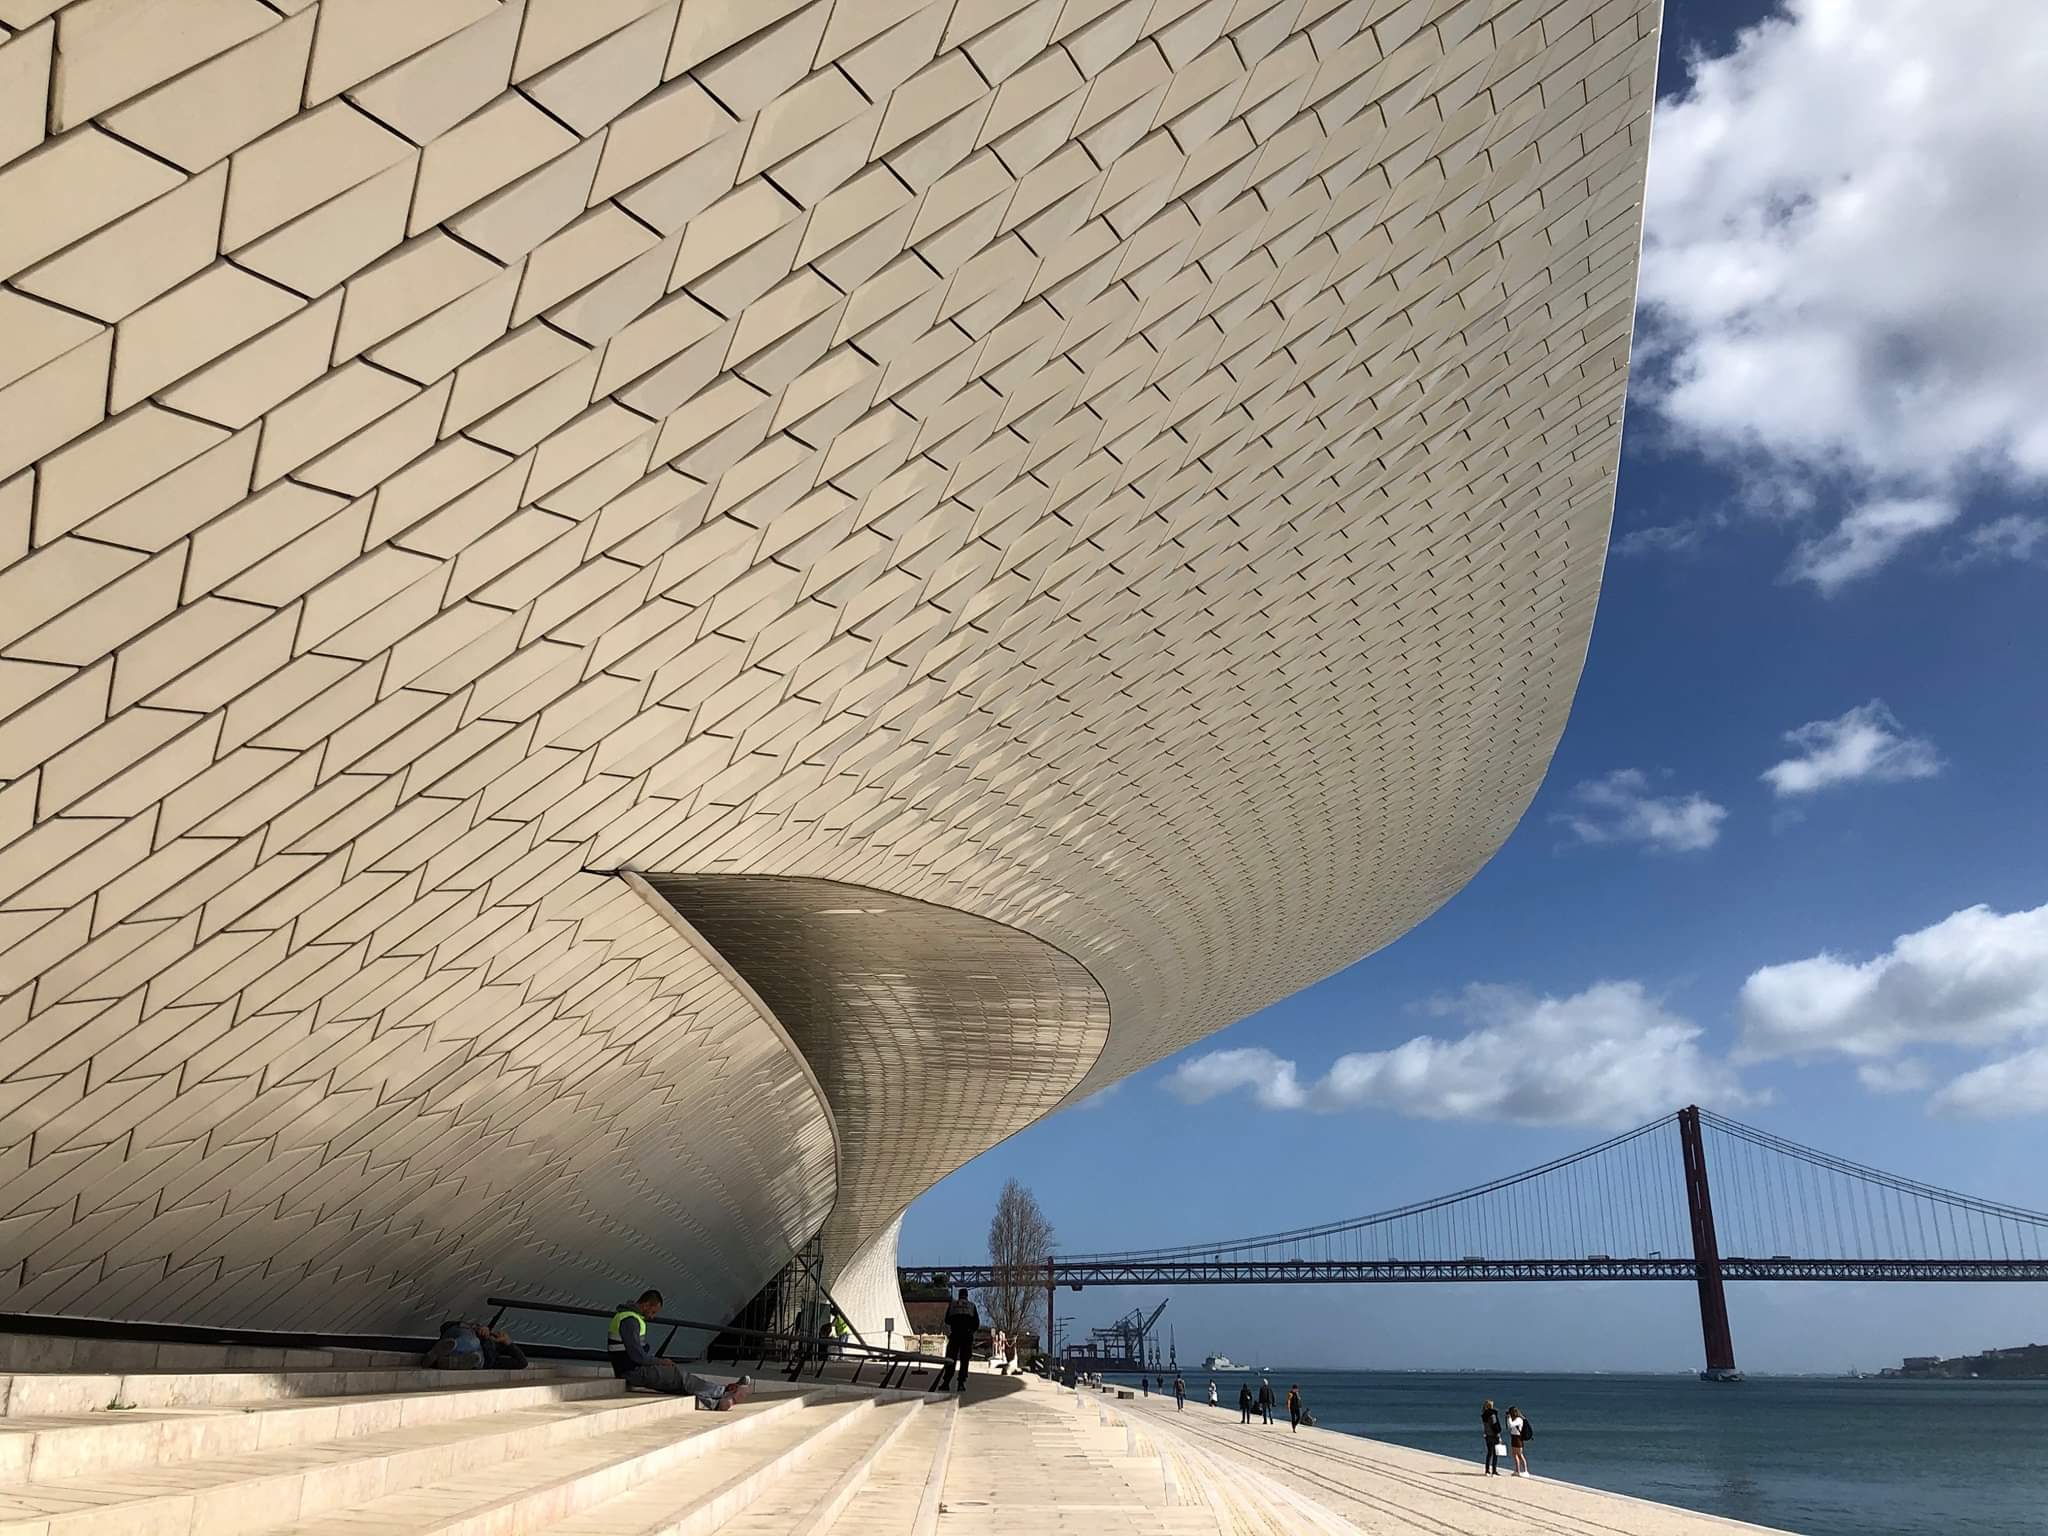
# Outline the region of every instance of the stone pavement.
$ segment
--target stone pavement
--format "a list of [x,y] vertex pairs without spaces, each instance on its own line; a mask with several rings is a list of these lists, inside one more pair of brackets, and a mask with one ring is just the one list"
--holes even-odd
[[1098,1412],[1096,1402],[1032,1378],[970,1380],[969,1399],[956,1416],[936,1530],[948,1533],[1002,1533],[1007,1536],[1086,1531],[1095,1536],[1215,1536],[1220,1529],[1213,1509],[1178,1501],[1167,1482],[1155,1446],[1132,1434],[1129,1425]]
[[[1385,1536],[1520,1536],[1547,1532],[1554,1536],[1723,1536],[1768,1528],[1544,1478],[1486,1478],[1476,1460],[1469,1462],[1328,1430],[1240,1424],[1234,1411],[1190,1403],[1186,1411],[1176,1414],[1169,1399],[1116,1400],[1111,1411],[1153,1437],[1170,1436],[1193,1454],[1254,1475],[1255,1480],[1311,1501],[1339,1521],[1325,1529],[1366,1531]],[[1540,1469],[1540,1456],[1532,1449],[1532,1466]]]
[[1752,1527],[1551,1482],[1485,1481],[1471,1465],[1329,1432],[1240,1427],[1231,1415],[1021,1379],[975,1375],[964,1399],[822,1381],[762,1380],[757,1397],[728,1413],[700,1413],[691,1399],[632,1394],[601,1368],[559,1363],[521,1373],[425,1373],[388,1358],[312,1353],[209,1363],[188,1346],[150,1360],[94,1348],[59,1359],[38,1343],[0,1361],[0,1536],[828,1536],[1452,1536],[1577,1536],[1690,1536]]

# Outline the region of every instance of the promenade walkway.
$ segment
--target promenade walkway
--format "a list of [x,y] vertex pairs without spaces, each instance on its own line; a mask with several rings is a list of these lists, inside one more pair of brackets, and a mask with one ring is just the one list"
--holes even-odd
[[[1476,1459],[1468,1462],[1323,1429],[1239,1424],[1235,1409],[1213,1409],[1192,1402],[1177,1413],[1170,1398],[1114,1399],[1083,1391],[1079,1411],[1109,1414],[1188,1461],[1208,1462],[1274,1510],[1292,1509],[1297,1523],[1272,1525],[1274,1531],[1366,1532],[1374,1536],[1604,1536],[1716,1536],[1765,1532],[1768,1528],[1543,1478],[1486,1478]],[[1266,1526],[1242,1523],[1235,1530],[1265,1531]]]
[[411,1356],[25,1340],[9,1355],[0,1337],[0,1536],[1510,1536],[1703,1536],[1755,1528],[1555,1483],[1484,1480],[1473,1466],[1332,1433],[1238,1426],[1233,1416],[977,1373],[964,1400],[837,1381],[763,1379],[755,1396],[730,1412],[699,1412],[693,1399],[630,1393],[601,1366],[555,1362],[517,1373],[421,1371]]

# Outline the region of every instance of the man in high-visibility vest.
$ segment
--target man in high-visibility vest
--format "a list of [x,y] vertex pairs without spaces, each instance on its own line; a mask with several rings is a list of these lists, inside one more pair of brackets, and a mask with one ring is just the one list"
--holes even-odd
[[646,1346],[646,1324],[660,1312],[663,1298],[658,1290],[647,1289],[633,1303],[621,1306],[610,1320],[607,1332],[607,1357],[614,1376],[631,1381],[633,1370],[655,1368],[668,1363],[658,1359]]
[[734,1407],[750,1393],[753,1382],[748,1374],[722,1385],[682,1369],[679,1365],[655,1354],[646,1345],[647,1324],[659,1313],[663,1301],[660,1292],[649,1288],[632,1304],[620,1307],[611,1318],[607,1333],[607,1355],[614,1374],[633,1387],[674,1395],[693,1395],[702,1410],[723,1411]]

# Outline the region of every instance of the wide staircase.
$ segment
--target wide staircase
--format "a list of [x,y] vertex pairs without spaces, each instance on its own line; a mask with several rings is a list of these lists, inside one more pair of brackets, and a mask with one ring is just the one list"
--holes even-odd
[[[629,1393],[599,1364],[540,1362],[521,1372],[419,1370],[414,1357],[318,1351],[255,1351],[20,1340],[0,1373],[0,1536],[528,1536],[687,1536],[716,1532],[815,1536],[832,1529],[914,1529],[926,1497],[955,1407],[917,1394],[769,1378],[737,1409],[700,1412],[692,1399]],[[885,1525],[853,1526],[845,1518],[865,1499]]]
[[844,1382],[767,1378],[749,1400],[727,1413],[700,1412],[693,1400],[627,1392],[600,1364],[540,1362],[524,1372],[426,1372],[409,1356],[0,1339],[0,1536],[795,1536],[1083,1531],[1095,1536],[1276,1536],[1349,1530],[1258,1475],[1095,1393],[978,1378],[968,1403]]

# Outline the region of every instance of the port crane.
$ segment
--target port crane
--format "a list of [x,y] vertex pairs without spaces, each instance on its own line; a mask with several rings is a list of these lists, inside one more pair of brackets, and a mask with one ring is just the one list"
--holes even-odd
[[1168,1303],[1163,1299],[1148,1317],[1140,1306],[1106,1325],[1091,1329],[1087,1343],[1070,1345],[1064,1353],[1066,1361],[1078,1370],[1140,1372],[1162,1369],[1155,1328]]

